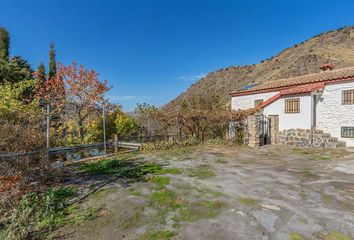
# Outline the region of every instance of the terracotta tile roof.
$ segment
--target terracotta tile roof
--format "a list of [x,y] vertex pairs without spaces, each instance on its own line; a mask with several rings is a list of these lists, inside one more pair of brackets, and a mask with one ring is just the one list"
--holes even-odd
[[275,90],[279,90],[295,86],[306,84],[322,82],[336,81],[350,79],[354,79],[354,67],[348,67],[340,69],[328,71],[323,71],[319,73],[309,74],[291,78],[281,79],[276,81],[270,82],[266,82],[262,84],[256,86],[248,90],[240,90],[232,92],[231,95],[245,95],[258,92]]
[[316,83],[301,85],[282,90],[279,93],[265,101],[259,106],[262,108],[263,108],[269,105],[280,98],[280,97],[288,95],[304,93],[312,92],[313,91],[318,90],[325,87],[325,85],[322,81],[322,83]]

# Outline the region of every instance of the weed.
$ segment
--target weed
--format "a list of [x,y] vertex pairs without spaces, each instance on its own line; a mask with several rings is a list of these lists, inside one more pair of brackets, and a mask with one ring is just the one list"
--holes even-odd
[[146,153],[154,152],[164,150],[164,151],[169,150],[170,150],[171,153],[174,149],[181,149],[190,147],[198,144],[199,143],[198,140],[197,140],[193,138],[187,138],[189,139],[181,140],[165,141],[161,141],[157,142],[144,144],[140,149],[141,152]]
[[136,207],[132,212],[131,214],[125,214],[124,216],[124,220],[121,226],[122,229],[124,230],[129,229],[133,227],[138,226],[142,221],[142,217],[143,207]]
[[351,240],[351,238],[350,237],[343,234],[337,231],[336,231],[329,233],[326,237],[325,239],[328,240]]
[[75,188],[53,188],[41,193],[29,193],[22,198],[19,204],[10,217],[9,224],[5,226],[4,235],[3,233],[5,239],[26,239],[30,234],[34,234],[42,230],[46,232],[50,233],[53,227],[60,225],[64,223],[68,214],[68,209],[66,208],[66,204],[69,199],[75,196],[76,192]]
[[212,138],[214,139],[209,139],[204,143],[207,145],[224,145],[228,143],[226,140],[219,138]]
[[168,185],[170,183],[170,179],[168,177],[160,176],[155,176],[157,175],[153,176],[149,178],[149,182],[155,183],[158,187],[160,189],[164,189],[166,185]]
[[[345,156],[344,152],[340,154],[336,152],[332,152],[328,150],[322,150],[307,148],[309,149],[299,148],[293,148],[292,151],[299,154],[306,155],[308,159],[313,160],[321,160],[325,161],[327,160],[331,160],[333,155],[334,155],[337,157],[344,155]],[[326,154],[327,153],[329,154]]]
[[326,235],[327,234],[323,234],[321,233],[317,234],[317,237],[321,238],[319,239],[328,240],[349,240],[353,239],[348,236],[344,235],[344,234],[337,231],[334,231],[330,233]]
[[157,174],[167,174],[178,175],[182,173],[183,172],[179,169],[175,168],[168,168],[160,170]]
[[165,225],[166,223],[166,217],[169,210],[170,209],[166,209],[158,208],[156,214],[155,214],[150,222],[156,223],[160,225]]
[[212,218],[216,216],[220,213],[222,209],[226,207],[227,205],[225,202],[218,200],[214,201],[203,201],[191,203],[188,207],[180,209],[179,214],[180,214],[179,218],[174,219],[188,222],[192,222],[201,219],[208,218]]
[[141,194],[141,193],[133,189],[130,189],[129,191],[131,195],[136,196],[140,196]]
[[93,219],[97,216],[97,212],[98,213],[100,209],[94,207],[90,207],[86,209],[83,212],[79,213],[75,216],[75,220],[84,221]]
[[253,206],[257,205],[259,201],[256,199],[255,199],[248,197],[241,197],[243,198],[239,198],[240,205],[241,204],[247,206]]
[[137,239],[141,240],[167,240],[172,238],[177,235],[175,232],[169,231],[153,231],[146,233],[142,235]]
[[165,189],[164,190],[158,191],[152,193],[150,199],[150,204],[153,205],[161,207],[163,207],[171,209],[176,209],[181,207],[183,203],[183,201],[178,195],[178,194],[172,191]]
[[86,163],[80,166],[78,169],[79,172],[94,175],[105,175],[120,174],[124,178],[133,179],[137,179],[141,178],[145,175],[150,173],[152,174],[156,173],[163,172],[163,170],[161,166],[154,163],[145,162],[143,163],[137,163],[129,162],[125,160],[105,160],[100,162],[90,163]]
[[221,158],[220,158],[214,162],[219,163],[225,164],[229,162]]
[[93,197],[97,199],[100,199],[104,197],[109,194],[117,192],[117,189],[113,188],[106,188],[102,189],[93,193],[92,196]]
[[309,169],[305,169],[302,171],[302,175],[305,177],[312,177],[316,176],[316,175],[312,173]]
[[215,175],[213,171],[212,171],[210,166],[206,164],[198,166],[196,169],[190,169],[190,173],[189,176],[192,177],[196,177],[200,179],[206,179],[214,176]]
[[127,166],[127,162],[126,161],[118,160],[106,160],[102,161],[93,163],[86,163],[80,166],[78,169],[79,172],[88,173],[88,174],[103,175],[114,174],[119,172],[119,170]]
[[306,239],[302,236],[294,232],[293,232],[288,235],[290,240],[304,240]]
[[332,159],[331,156],[318,154],[312,154],[314,155],[309,155],[309,156],[308,158],[312,160],[314,160],[327,161]]
[[326,205],[330,204],[332,200],[330,195],[329,195],[325,193],[321,193],[321,198],[323,203]]
[[179,229],[181,228],[181,224],[179,223],[174,223],[172,226],[173,228],[178,230]]
[[220,196],[224,196],[226,195],[221,192],[214,191],[209,188],[198,188],[197,191],[199,192],[203,195],[205,195],[209,197],[209,196],[213,198],[222,197]]

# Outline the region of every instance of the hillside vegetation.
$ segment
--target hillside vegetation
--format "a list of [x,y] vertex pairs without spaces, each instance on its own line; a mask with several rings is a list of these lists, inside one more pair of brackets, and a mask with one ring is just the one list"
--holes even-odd
[[227,105],[230,100],[229,93],[242,87],[254,83],[259,83],[267,81],[273,81],[282,78],[293,77],[310,73],[315,73],[321,71],[319,68],[322,64],[329,63],[335,64],[336,68],[346,67],[354,65],[354,26],[350,26],[333,31],[323,33],[292,47],[285,49],[277,55],[258,64],[243,66],[234,66],[228,67],[212,72],[187,89],[188,90],[164,106],[165,109],[176,110],[184,100],[189,100],[196,94],[204,94],[208,92],[212,92],[219,96],[220,102],[214,104],[220,104]]

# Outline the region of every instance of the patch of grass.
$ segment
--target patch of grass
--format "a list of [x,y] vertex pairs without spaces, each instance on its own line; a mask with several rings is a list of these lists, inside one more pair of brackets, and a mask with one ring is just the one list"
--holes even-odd
[[311,172],[312,171],[308,169],[304,169],[302,172],[302,176],[307,177],[312,177],[317,176],[315,174]]
[[220,158],[218,159],[214,162],[219,163],[225,164],[229,162],[221,158]]
[[130,189],[129,191],[131,195],[136,196],[141,196],[141,193],[133,189]]
[[13,211],[9,219],[9,223],[5,225],[3,233],[5,239],[24,239],[31,235],[32,237],[41,231],[50,234],[53,228],[59,225],[63,225],[65,223],[67,215],[69,214],[68,209],[66,205],[69,199],[73,198],[76,194],[76,189],[72,188],[51,188],[44,192],[40,193],[29,193],[23,197],[18,205]]
[[156,223],[160,225],[166,225],[166,221],[167,213],[168,213],[170,209],[158,208],[156,213],[151,219],[149,222],[151,223],[152,222],[155,224]]
[[354,212],[354,204],[350,203],[352,202],[346,201],[340,201],[339,204],[341,207],[342,208],[348,210],[346,211]]
[[143,207],[139,207],[135,209],[132,214],[125,214],[123,223],[122,224],[120,227],[124,230],[125,230],[138,226],[141,221],[142,223],[143,211]]
[[150,200],[150,204],[155,206],[167,208],[172,209],[172,210],[180,208],[184,203],[183,199],[180,198],[178,194],[174,192],[167,189],[163,189],[165,190],[156,191],[151,194]]
[[157,174],[167,174],[178,175],[182,173],[182,171],[180,169],[176,168],[168,168],[160,170]]
[[332,159],[331,156],[318,154],[312,154],[314,155],[309,155],[308,158],[312,160],[328,161]]
[[292,148],[291,150],[295,153],[308,155],[309,154],[313,154],[315,153],[314,149],[306,148]]
[[290,240],[305,240],[305,238],[297,233],[293,232],[288,235],[289,239]]
[[177,235],[177,233],[170,231],[150,231],[152,232],[148,232],[142,235],[137,239],[141,240],[167,240],[172,238]]
[[102,161],[93,163],[86,163],[80,166],[78,169],[79,172],[98,175],[106,175],[118,173],[121,169],[127,166],[127,162],[126,161],[118,160],[106,160]]
[[97,191],[92,194],[92,197],[96,199],[100,199],[108,195],[109,194],[117,192],[117,189],[113,188],[103,188],[105,189],[101,189]]
[[196,190],[202,194],[202,195],[206,195],[208,197],[217,198],[223,196],[224,196],[226,195],[221,192],[215,191],[214,191],[209,188],[199,188]]
[[77,213],[76,217],[75,215],[75,220],[84,221],[91,220],[97,217],[97,215],[100,210],[100,209],[94,207],[90,207],[81,212]]
[[[330,151],[325,149],[324,150],[322,149],[304,148],[294,148],[291,150],[295,153],[299,154],[306,155],[308,159],[313,160],[318,160],[322,161],[331,160],[333,155],[334,154]],[[335,156],[337,156],[336,154]],[[341,156],[340,154],[339,156]]]
[[192,153],[193,148],[191,147],[184,147],[180,148],[176,148],[167,150],[161,153],[160,155],[166,158],[166,157],[175,156],[179,156]]
[[200,179],[205,179],[210,178],[214,176],[216,176],[215,175],[210,166],[206,164],[204,164],[199,166],[194,169],[190,169],[190,173],[189,176],[192,177],[196,177]]
[[178,230],[179,229],[181,228],[181,224],[179,223],[174,223],[172,226],[173,228]]
[[322,191],[321,196],[322,201],[325,205],[329,205],[330,204],[332,200],[331,196],[323,192]]
[[337,231],[335,231],[330,233],[326,236],[325,240],[351,240],[352,238],[348,236],[344,235],[344,234]]
[[104,160],[99,162],[91,163],[86,163],[80,166],[78,169],[79,172],[88,174],[93,175],[105,175],[120,174],[123,178],[134,179],[138,179],[142,177],[147,174],[159,174],[164,172],[161,166],[157,164],[148,162],[138,163],[131,162],[124,160],[111,159],[109,160]]
[[179,212],[179,216],[174,220],[179,220],[187,222],[192,222],[196,221],[200,219],[208,218],[212,218],[220,214],[220,213],[222,209],[227,207],[227,205],[225,202],[218,200],[214,201],[203,201],[191,203],[188,207],[185,208],[181,208]]
[[343,233],[337,231],[333,231],[328,234],[323,234],[321,233],[317,234],[317,237],[321,238],[319,239],[328,240],[352,240],[352,238],[348,236],[343,234]]
[[170,179],[168,177],[155,175],[149,178],[149,182],[155,183],[157,185],[159,189],[164,189],[166,185],[168,185],[170,183]]
[[241,197],[243,198],[239,198],[239,203],[246,206],[254,206],[258,204],[259,202],[259,200],[253,198],[247,197]]
[[220,138],[212,138],[214,139],[209,139],[204,143],[207,145],[224,145],[228,143],[229,142],[225,140]]

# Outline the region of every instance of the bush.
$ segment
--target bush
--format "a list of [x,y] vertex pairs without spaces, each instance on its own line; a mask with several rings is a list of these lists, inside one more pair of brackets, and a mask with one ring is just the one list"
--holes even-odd
[[219,138],[214,138],[212,139],[208,139],[205,143],[209,145],[222,145],[227,143],[227,141],[223,139]]
[[156,142],[152,143],[148,143],[143,145],[140,149],[141,152],[146,153],[163,150],[167,150],[176,148],[180,148],[194,146],[198,144],[200,142],[194,138],[187,138],[189,139],[181,140],[161,141]]
[[63,224],[68,214],[66,206],[68,200],[76,194],[76,190],[72,188],[53,188],[41,193],[30,193],[22,197],[22,198],[19,204],[13,211],[4,227],[2,239],[14,240],[21,239],[26,239],[33,235],[42,231],[49,232],[56,226]]

